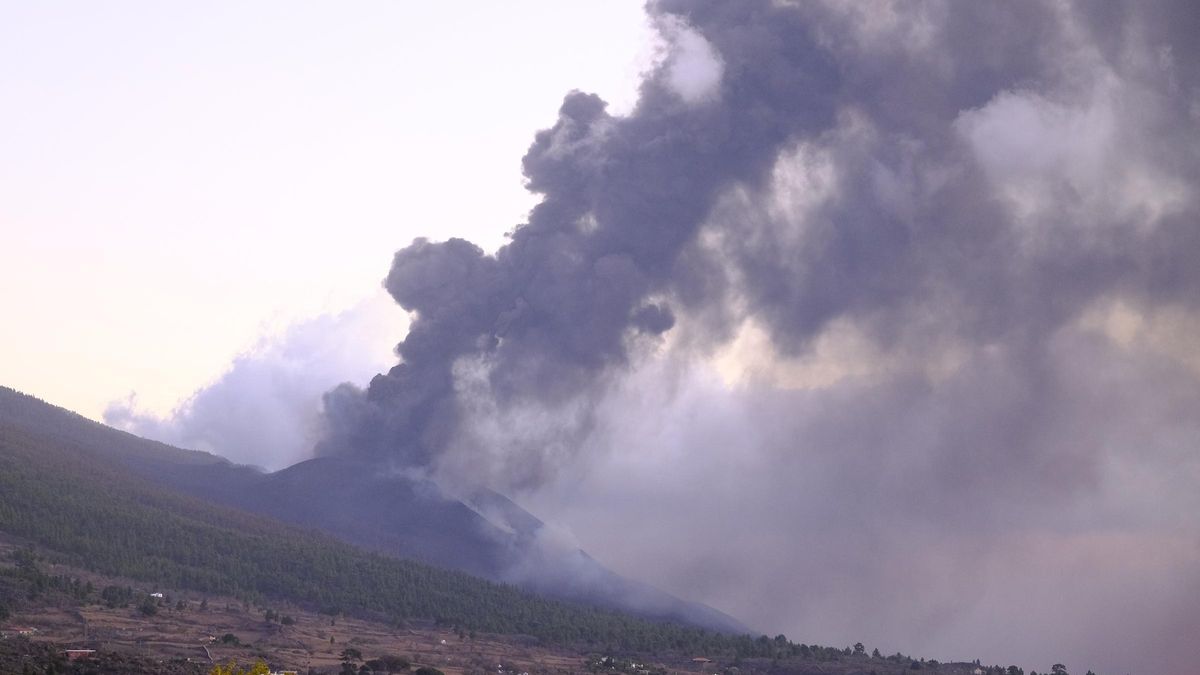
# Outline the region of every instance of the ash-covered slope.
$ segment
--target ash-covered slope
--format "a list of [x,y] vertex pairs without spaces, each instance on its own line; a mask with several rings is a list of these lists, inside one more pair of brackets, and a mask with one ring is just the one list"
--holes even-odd
[[299,525],[318,528],[351,543],[393,555],[416,559],[527,588],[544,595],[597,605],[659,619],[668,619],[731,633],[751,632],[740,622],[707,606],[680,599],[656,588],[616,575],[579,548],[558,546],[551,538],[543,536],[545,526],[539,519],[498,493],[486,489],[461,500],[447,494],[433,481],[403,473],[381,472],[375,464],[342,458],[316,458],[259,478],[250,489],[222,494],[225,503]]
[[321,530],[349,543],[398,557],[413,559],[528,588],[540,594],[620,610],[651,618],[672,620],[730,633],[751,632],[735,619],[706,606],[681,600],[656,588],[616,575],[579,549],[549,544],[540,520],[503,496],[487,490],[460,500],[447,494],[433,482],[410,474],[381,472],[377,465],[346,458],[318,458],[272,473],[232,463],[209,453],[183,450],[116,430],[8,388],[0,387],[0,422],[94,450],[136,474],[162,485],[209,501],[268,516],[295,525]]

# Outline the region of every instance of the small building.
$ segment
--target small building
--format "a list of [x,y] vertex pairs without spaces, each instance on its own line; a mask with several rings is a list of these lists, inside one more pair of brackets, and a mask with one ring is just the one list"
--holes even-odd
[[94,656],[97,650],[91,649],[67,649],[63,652],[69,661],[87,660]]
[[164,598],[164,594],[160,592],[155,592],[150,594],[150,597],[157,599],[162,599]]

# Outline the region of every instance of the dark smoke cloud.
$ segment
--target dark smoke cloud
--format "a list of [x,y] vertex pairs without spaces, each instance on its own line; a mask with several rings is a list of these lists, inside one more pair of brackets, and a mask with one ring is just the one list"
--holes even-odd
[[[760,182],[769,171],[782,144],[796,135],[816,132],[832,123],[838,75],[831,58],[819,48],[803,13],[746,2],[708,20],[745,27],[732,46],[714,43],[724,63],[701,63],[693,69],[724,72],[713,97],[691,102],[679,92],[679,59],[703,59],[702,55],[677,54],[644,82],[638,107],[627,117],[611,117],[599,97],[574,92],[564,100],[556,126],[539,133],[523,163],[529,189],[544,197],[495,257],[460,239],[437,244],[420,240],[397,254],[385,286],[398,302],[416,315],[409,334],[397,349],[404,363],[373,380],[366,392],[340,391],[331,406],[368,425],[336,424],[324,447],[327,452],[352,451],[425,466],[451,443],[459,413],[453,383],[454,363],[466,357],[486,357],[491,395],[499,401],[552,401],[577,395],[613,367],[627,365],[629,333],[659,334],[674,324],[669,307],[653,301],[651,295],[670,290],[681,251],[692,242],[720,192],[740,182]],[[673,28],[695,40],[697,35],[685,26]]]
[[[403,362],[362,390],[347,385],[326,395],[330,431],[321,451],[359,454],[516,490],[548,517],[574,526],[595,554],[655,573],[655,582],[801,640],[847,643],[860,639],[935,656],[1014,661],[1043,670],[1057,659],[1079,668],[1188,673],[1187,643],[1200,616],[1178,598],[1200,587],[1196,497],[1200,408],[1200,203],[1200,15],[1193,2],[823,2],[663,0],[647,7],[673,49],[646,77],[633,112],[612,117],[599,97],[568,94],[554,126],[538,134],[523,163],[528,186],[543,199],[494,256],[465,241],[418,242],[397,253],[385,287],[415,319],[398,352]],[[714,365],[747,373],[738,384],[707,375]]]

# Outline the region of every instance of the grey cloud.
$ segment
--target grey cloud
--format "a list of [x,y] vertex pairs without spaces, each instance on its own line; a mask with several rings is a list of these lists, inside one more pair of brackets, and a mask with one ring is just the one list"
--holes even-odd
[[[437,244],[419,241],[398,253],[385,285],[394,298],[416,316],[408,335],[397,349],[404,363],[375,379],[359,402],[370,409],[354,417],[374,420],[375,429],[333,427],[323,446],[326,452],[353,452],[424,465],[450,445],[458,422],[452,372],[457,359],[486,356],[492,395],[502,401],[554,401],[586,393],[608,369],[628,364],[627,337],[631,329],[667,330],[669,306],[647,311],[649,296],[671,287],[673,268],[722,189],[739,182],[761,180],[788,137],[824,127],[832,118],[836,69],[816,43],[802,14],[758,1],[718,12],[680,12],[676,15],[721,54],[724,67],[719,92],[702,100],[686,100],[676,93],[667,67],[646,78],[637,107],[628,117],[611,117],[598,97],[576,92],[566,97],[555,126],[538,134],[523,163],[530,190],[543,196],[526,223],[512,232],[511,242],[491,257],[459,239]],[[745,29],[725,34],[716,30],[722,21],[738,24]]]
[[521,499],[571,531],[607,565],[728,611],[768,633],[783,631],[794,639],[841,645],[861,640],[888,653],[900,650],[938,659],[980,659],[1040,670],[1060,660],[1082,671],[1187,673],[1188,635],[1200,613],[1173,600],[1199,583],[1195,480],[1200,468],[1193,441],[1200,433],[1194,411],[1200,399],[1200,380],[1158,355],[1126,352],[1094,334],[1069,330],[1053,338],[1039,381],[1051,381],[1057,392],[1045,414],[1029,410],[1049,399],[1032,388],[1023,355],[982,349],[968,364],[937,384],[911,372],[855,378],[813,390],[783,390],[757,383],[731,389],[703,371],[688,370],[679,383],[667,364],[647,364],[603,402],[584,460]]
[[[325,451],[362,454],[437,469],[519,492],[549,520],[569,522],[590,549],[659,573],[653,581],[802,640],[849,644],[858,639],[937,657],[1011,659],[1043,671],[1053,659],[1084,667],[1186,673],[1186,641],[1197,612],[1169,599],[1197,586],[1194,484],[1200,403],[1195,347],[1164,349],[1145,336],[1154,316],[1200,314],[1200,137],[1194,3],[947,2],[873,3],[665,0],[648,5],[659,25],[686,26],[720,61],[720,81],[704,95],[682,96],[669,58],[647,75],[633,113],[616,117],[592,94],[569,93],[553,127],[538,133],[523,163],[529,187],[543,199],[494,256],[462,241],[417,242],[397,254],[385,287],[415,318],[398,350],[403,362],[366,388],[331,391]],[[854,374],[795,388],[760,381],[741,389],[696,374],[750,325],[762,328],[778,368],[813,356],[818,342],[847,330],[867,343]],[[1170,636],[1162,649],[1116,650],[1115,643],[1158,640]],[[1105,613],[1114,603],[1129,609],[1129,621]]]

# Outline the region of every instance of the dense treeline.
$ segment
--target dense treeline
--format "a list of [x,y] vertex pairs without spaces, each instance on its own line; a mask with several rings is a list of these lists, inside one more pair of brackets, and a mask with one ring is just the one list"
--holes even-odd
[[0,386],[0,424],[27,430],[35,430],[45,441],[67,445],[81,452],[109,458],[117,457],[125,461],[140,459],[160,464],[167,462],[178,465],[199,466],[210,464],[230,464],[225,458],[199,451],[185,450],[137,436],[96,422],[68,410],[7,387]]
[[549,643],[586,645],[613,651],[702,653],[733,657],[777,657],[811,649],[782,640],[728,636],[679,625],[652,622],[609,611],[540,598],[508,586],[487,582],[464,574],[365,552],[324,536],[175,494],[128,474],[66,435],[49,435],[0,421],[0,530],[44,546],[70,565],[198,593],[230,595],[251,599],[283,599],[331,612],[365,613],[395,619],[431,619],[470,630],[533,636]]

